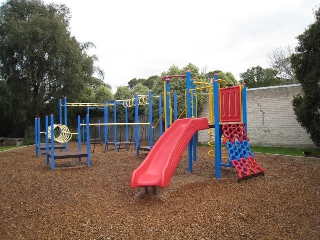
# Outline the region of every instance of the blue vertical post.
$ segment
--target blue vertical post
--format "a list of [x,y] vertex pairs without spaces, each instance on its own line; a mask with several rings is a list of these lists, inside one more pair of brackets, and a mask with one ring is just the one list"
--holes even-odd
[[68,126],[67,121],[67,99],[68,98],[64,97],[64,125],[67,126]]
[[90,127],[89,118],[89,114],[87,114],[86,117],[86,124],[87,140],[86,138],[87,142],[87,166],[89,166],[90,168],[91,164],[91,159],[90,144]]
[[[109,129],[108,125],[104,125],[104,139],[106,146],[107,150],[108,148],[108,133]],[[104,108],[104,123],[108,123],[108,105],[106,105]],[[107,104],[107,102],[105,103]]]
[[[128,109],[126,101],[124,104],[125,110],[125,122],[128,123]],[[127,123],[125,127],[126,135],[126,140],[124,141],[128,142],[129,140],[129,136],[128,138],[129,132],[129,127]]]
[[190,118],[192,117],[191,104],[191,96],[190,92],[191,86],[191,72],[188,70],[186,73],[186,77],[187,93],[186,91],[187,97],[187,117]]
[[150,89],[148,93],[149,107],[149,144],[151,150],[153,146],[153,129],[152,112],[152,92]]
[[159,135],[162,136],[163,132],[163,126],[162,122],[163,124],[163,119],[161,119],[162,117],[162,98],[160,94],[159,99]]
[[115,124],[117,121],[117,103],[115,99],[114,102],[114,150],[116,150],[117,146],[116,141],[117,143],[117,126]]
[[34,121],[34,140],[36,147],[36,153],[38,156],[38,143],[37,136],[38,138],[37,130],[38,132],[37,127],[37,118],[35,118]]
[[170,80],[169,78],[165,80],[165,99],[166,105],[164,106],[165,110],[165,130],[169,127],[171,123],[170,122],[170,98],[168,93],[170,92]]
[[247,84],[243,83],[242,94],[241,93],[242,97],[242,122],[244,123],[245,127],[245,129],[248,137],[247,121],[247,98],[246,85]]
[[46,116],[45,119],[45,133],[46,137],[45,138],[46,142],[45,140],[46,150],[46,162],[47,166],[49,164],[49,160],[48,155],[49,149],[48,134],[48,116]]
[[173,97],[174,95],[174,121],[177,120],[178,116],[177,117],[178,113],[177,115],[178,111],[178,107],[177,94],[175,91]]
[[99,123],[98,128],[98,140],[100,144],[101,138],[101,133],[100,124],[101,122],[99,118],[98,120],[98,125]]
[[[68,126],[67,115],[67,97],[64,97],[64,125],[67,126]],[[66,142],[65,145],[65,151],[68,151],[68,142]]]
[[[77,120],[78,127],[77,125],[78,133],[78,150],[80,153],[81,149],[81,131],[80,133],[81,125],[81,121],[80,116],[79,114]],[[80,158],[79,156],[78,161],[81,162],[81,157]]]
[[78,150],[81,151],[81,122],[80,115],[78,115]]
[[41,154],[41,148],[40,150],[41,146],[41,136],[40,132],[41,126],[40,122],[40,118],[39,116],[37,123],[37,139],[38,143],[37,141],[38,147],[38,156],[42,155]]
[[63,119],[62,121],[63,116],[62,109],[62,101],[63,100],[59,99],[59,123],[62,124],[63,124]]
[[221,158],[221,147],[220,128],[220,117],[219,98],[219,92],[218,79],[218,75],[214,75],[213,87],[214,93],[214,116],[215,136],[215,166],[216,178],[220,178],[221,176],[220,172]]
[[[188,71],[186,71],[186,76],[187,96],[187,117],[190,118],[192,117],[191,104],[191,96],[190,92],[191,86],[191,73],[188,69]],[[192,142],[191,140],[188,144],[188,169],[191,173],[193,171],[192,154],[193,147],[192,146]]]
[[[85,140],[85,130],[84,125],[82,127],[82,141],[84,144]],[[82,123],[83,122],[83,125],[84,123],[85,122],[83,119]]]
[[139,155],[139,127],[137,123],[138,123],[138,96],[139,95],[135,94],[135,122],[136,123],[135,128],[135,142],[136,154]]
[[52,113],[51,115],[50,125],[51,127],[51,169],[53,170],[55,169],[55,165],[54,150],[54,117]]

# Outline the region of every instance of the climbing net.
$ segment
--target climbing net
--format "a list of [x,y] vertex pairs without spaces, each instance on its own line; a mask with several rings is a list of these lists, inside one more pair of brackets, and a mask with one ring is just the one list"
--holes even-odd
[[256,160],[254,155],[251,150],[249,144],[249,139],[246,132],[244,124],[222,124],[222,134],[224,138],[223,143],[225,144],[228,151],[229,158],[228,159],[229,163],[233,166],[238,174],[238,181],[245,179],[252,176],[264,175],[265,170],[260,166]]
[[[54,124],[53,129],[53,134],[52,131],[51,126],[48,127],[48,139],[51,139],[52,135],[53,136],[55,141],[61,143],[65,143],[70,141],[72,137],[73,134],[78,134],[76,133],[71,133],[68,127],[64,125],[60,124]],[[57,133],[55,136],[55,132]]]

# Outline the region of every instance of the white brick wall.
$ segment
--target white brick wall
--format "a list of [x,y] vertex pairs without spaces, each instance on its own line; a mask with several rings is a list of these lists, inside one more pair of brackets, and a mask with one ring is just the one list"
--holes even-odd
[[[272,87],[249,89],[247,89],[247,102],[248,124],[248,135],[251,145],[272,146],[301,147],[315,147],[305,130],[300,125],[297,121],[293,111],[292,102],[293,96],[301,92],[301,87],[298,83],[293,85],[288,85]],[[198,139],[199,142],[204,143],[208,142],[209,138],[207,129],[199,132]],[[199,115],[200,118],[208,115],[208,104],[205,104],[204,110]]]

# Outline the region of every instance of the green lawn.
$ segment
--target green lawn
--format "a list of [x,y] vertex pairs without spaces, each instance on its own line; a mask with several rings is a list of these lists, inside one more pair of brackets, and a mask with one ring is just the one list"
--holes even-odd
[[0,146],[0,151],[3,151],[12,149],[20,147],[21,146]]
[[[316,154],[320,155],[320,150],[308,149],[287,148],[278,147],[274,147],[254,146],[250,146],[251,150],[253,153],[257,152],[265,154],[279,154],[283,155],[300,156],[305,156],[303,152],[306,151],[312,152]],[[17,148],[20,146],[0,146],[0,151],[8,150],[10,149]],[[200,144],[198,145],[205,146],[209,146],[206,144]]]
[[[253,153],[257,153],[257,152],[265,154],[279,154],[283,155],[300,156],[304,156],[306,155],[302,152],[307,151],[312,152],[316,154],[320,155],[320,150],[310,149],[305,149],[291,148],[277,147],[273,147],[255,146],[250,146],[250,148]],[[199,144],[202,146],[209,146],[206,144]]]
[[303,149],[291,148],[273,147],[254,146],[253,146],[250,146],[252,152],[256,152],[272,154],[290,155],[295,156],[305,156],[303,152],[306,151],[310,151],[310,149]]

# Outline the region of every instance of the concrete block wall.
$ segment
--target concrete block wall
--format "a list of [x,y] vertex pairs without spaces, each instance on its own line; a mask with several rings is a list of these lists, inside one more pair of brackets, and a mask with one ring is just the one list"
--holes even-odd
[[[298,83],[292,85],[276,86],[270,87],[247,89],[247,102],[248,124],[248,137],[249,135],[251,145],[272,146],[295,147],[299,147],[303,148],[310,147],[315,147],[305,130],[300,125],[297,121],[293,111],[292,102],[293,96],[301,93],[301,87]],[[208,142],[209,138],[207,129],[199,132],[198,137],[198,141],[202,143]],[[205,104],[205,107],[203,111],[199,116],[208,116],[208,104]]]

